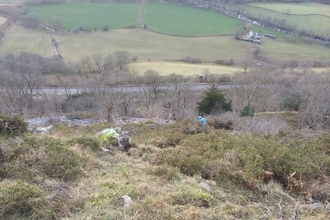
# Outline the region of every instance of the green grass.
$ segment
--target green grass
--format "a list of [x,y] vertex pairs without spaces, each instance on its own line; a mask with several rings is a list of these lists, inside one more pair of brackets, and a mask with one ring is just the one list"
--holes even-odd
[[[138,62],[146,62],[149,58],[152,62],[165,60],[172,61],[189,56],[193,58],[200,58],[204,61],[212,62],[218,59],[228,60],[231,58],[235,60],[239,60],[245,57],[249,52],[252,44],[242,41],[237,41],[232,36],[210,37],[176,37],[158,34],[141,29],[122,29],[105,32],[97,32],[76,34],[65,32],[59,32],[54,35],[59,44],[59,50],[65,61],[79,61],[83,56],[98,53],[104,56],[110,55],[116,51],[125,50],[129,52],[132,56],[138,56]],[[39,54],[45,56],[53,56],[53,51],[50,34],[44,30],[32,29],[27,29],[13,25],[0,42],[0,56],[9,53],[18,54],[23,51]],[[284,59],[311,60],[319,59],[326,60],[330,55],[330,49],[312,45],[298,44],[276,41],[264,38],[263,37],[261,46],[265,55],[271,59],[275,59],[279,60]],[[277,48],[276,52],[273,47]]]
[[115,30],[105,33],[103,32],[74,34],[65,32],[56,34],[55,38],[59,42],[60,52],[66,61],[76,61],[85,55],[90,55],[94,53],[98,53],[104,56],[114,53],[116,51],[125,50],[134,56],[138,56],[138,61],[145,61],[149,59],[152,61],[164,61],[164,59],[171,60],[180,59],[187,56],[198,57],[205,61],[214,61],[217,59],[224,59],[228,60],[232,57],[238,57],[247,52],[249,45],[245,42],[235,41],[232,36],[218,37],[187,38],[179,37],[175,37],[158,34],[141,29],[124,29],[120,30]]
[[[317,3],[301,4],[267,3],[255,3],[244,6],[249,12],[255,14],[255,16],[261,15],[266,16],[270,16],[273,18],[284,19],[287,24],[300,28],[310,29],[323,35],[329,34],[330,26],[330,18],[328,14],[330,14],[330,5],[315,4]],[[288,15],[281,12],[285,12],[288,8],[292,13]]]
[[[230,34],[243,25],[243,22],[235,18],[217,13],[191,7],[180,5],[165,3],[147,3],[145,11],[145,21],[151,29],[167,33],[185,35],[225,34]],[[28,6],[28,12],[34,12],[40,15],[43,20],[46,20],[52,16],[56,16],[62,19],[65,29],[70,30],[74,27],[78,27],[85,23],[89,23],[92,28],[101,29],[106,23],[112,29],[123,28],[131,24],[135,24],[139,26],[139,22],[140,4],[136,3],[124,3],[112,2],[110,3],[72,3],[53,5],[44,5]]]
[[47,34],[44,30],[34,29],[26,29],[19,26],[12,25],[10,29],[6,34],[4,38],[0,41],[0,54],[3,55],[9,53],[18,54],[21,52],[25,51],[39,54],[43,56],[51,56],[54,54],[53,49],[51,43],[51,39],[50,34]]
[[290,10],[290,14],[299,14],[303,15],[312,14],[316,14],[321,15],[330,16],[330,5],[321,4],[315,3],[298,3],[300,4],[288,3],[251,3],[249,5],[267,9],[270,10],[275,11],[279,13],[285,13],[288,9]]
[[72,3],[49,5],[44,5],[28,6],[28,11],[29,13],[33,12],[39,14],[44,21],[53,16],[56,16],[62,19],[64,26],[65,30],[70,30],[75,27],[88,23],[92,28],[102,29],[104,25],[108,25],[110,29],[114,29],[123,28],[131,24],[139,25],[139,3],[124,3],[120,2],[106,3],[94,3],[85,2],[81,3]]
[[225,15],[209,11],[182,5],[163,3],[147,3],[145,11],[145,20],[149,28],[155,30],[167,33],[175,34],[190,35],[220,34],[230,34],[234,32],[237,28],[243,26],[243,22],[235,18]]
[[300,43],[295,44],[291,43],[276,41],[269,39],[263,38],[262,41],[263,42],[261,46],[262,50],[265,54],[265,55],[271,59],[280,60],[289,59],[298,60],[302,60],[300,61],[306,60],[311,61],[320,59],[321,60],[327,57],[330,57],[330,49],[328,48],[323,47],[314,45],[308,45]]
[[140,62],[138,63],[133,63],[129,64],[129,68],[131,72],[136,73],[139,75],[143,75],[146,71],[150,69],[154,70],[158,72],[162,75],[170,75],[168,74],[174,73],[187,76],[190,75],[198,75],[202,74],[207,68],[211,73],[224,74],[232,74],[240,70],[239,68],[235,67],[215,65],[201,64],[176,63],[162,62]]

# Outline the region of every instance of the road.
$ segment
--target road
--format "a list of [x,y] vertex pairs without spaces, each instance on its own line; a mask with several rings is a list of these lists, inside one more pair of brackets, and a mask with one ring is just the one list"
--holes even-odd
[[[70,94],[70,95],[83,93],[84,92],[116,92],[114,93],[121,92],[136,92],[143,91],[141,90],[148,87],[142,85],[140,86],[113,86],[98,88],[94,87],[94,88],[90,87],[82,88],[66,88],[68,89],[56,87],[55,89],[54,87],[48,88],[42,88],[35,90],[35,94],[61,95],[65,95]],[[206,90],[206,89],[211,87],[213,85],[211,84],[185,84],[185,86],[187,85],[186,89],[197,90]],[[160,90],[164,90],[173,89],[175,85],[162,85],[157,88]],[[219,89],[225,89],[229,88],[233,86],[232,84],[222,84],[220,85],[214,85]]]

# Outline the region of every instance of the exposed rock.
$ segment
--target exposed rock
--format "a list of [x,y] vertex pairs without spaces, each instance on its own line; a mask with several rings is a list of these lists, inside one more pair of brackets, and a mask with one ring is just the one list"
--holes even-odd
[[119,147],[125,150],[129,150],[129,149],[131,146],[131,140],[129,136],[129,132],[127,131],[123,131],[119,137],[118,138]]
[[46,127],[33,127],[32,130],[33,133],[46,134],[50,133],[48,132],[54,129],[53,125],[50,125]]
[[199,185],[202,187],[209,193],[212,191],[211,187],[206,183],[205,182],[201,182]]
[[124,201],[124,207],[129,207],[131,203],[133,203],[132,199],[128,196],[127,195],[123,195],[125,196],[122,196],[122,198]]

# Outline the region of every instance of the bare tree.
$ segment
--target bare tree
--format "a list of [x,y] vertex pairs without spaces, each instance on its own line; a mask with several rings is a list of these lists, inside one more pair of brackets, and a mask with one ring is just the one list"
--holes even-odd
[[23,26],[27,28],[37,28],[39,25],[41,20],[39,15],[35,13],[30,13],[32,14],[23,15],[20,17],[20,21],[22,25]]
[[160,92],[159,88],[163,82],[162,79],[161,75],[157,72],[153,70],[149,70],[144,73],[144,85],[142,88],[143,93],[146,101],[145,102],[145,106],[147,109],[148,110],[156,101],[159,97],[160,96]]
[[22,52],[19,56],[15,56],[11,54],[5,56],[3,60],[6,69],[0,72],[1,76],[1,84],[3,93],[2,96],[4,102],[6,101],[12,103],[13,107],[20,107],[17,109],[23,113],[23,108],[31,107],[33,103],[33,98],[34,92],[38,89],[41,84],[41,69],[43,58],[39,55]]
[[245,74],[246,73],[247,73],[248,68],[252,65],[252,60],[247,54],[243,59],[239,61],[240,66],[243,68]]
[[101,72],[101,69],[103,65],[103,57],[99,54],[93,54],[91,57],[94,63],[97,68],[97,71],[100,72]]
[[130,106],[134,103],[132,103],[134,99],[134,92],[130,91],[129,91],[123,87],[120,87],[117,96],[118,94],[118,107],[123,111],[124,115],[128,115],[129,114]]
[[62,19],[56,16],[53,16],[48,19],[47,18],[47,22],[50,29],[51,28],[56,31],[63,29],[63,23]]
[[316,130],[321,129],[326,125],[327,119],[330,115],[330,74],[326,74],[328,75],[318,77],[308,78],[308,84],[304,84],[304,91],[303,89],[304,98],[306,99],[305,106],[303,106],[301,111],[299,115],[299,120],[302,126],[311,128]]
[[235,83],[232,88],[229,89],[228,93],[231,97],[233,110],[241,112],[245,108],[249,108],[255,111],[264,111],[268,109],[269,98],[272,94],[272,87],[267,84],[267,82],[262,82],[260,81],[252,75],[246,75],[244,76],[240,75],[234,79]]
[[81,58],[80,62],[82,70],[85,75],[90,73],[94,72],[94,66],[90,57],[91,56],[85,56]]
[[103,63],[103,68],[107,71],[111,71],[114,67],[115,66],[114,57],[112,55],[108,55],[108,56],[104,58]]
[[119,70],[123,70],[124,65],[128,63],[129,63],[130,57],[129,53],[126,51],[116,51],[113,55],[115,66],[119,68]]
[[194,99],[194,92],[193,94],[194,87],[192,84],[184,83],[176,83],[172,88],[171,86],[170,96],[168,104],[169,112],[169,119],[180,120],[186,118],[188,114],[187,110]]
[[102,106],[104,110],[105,117],[108,122],[112,122],[113,120],[113,114],[115,105],[116,95],[113,93],[105,93],[102,100]]
[[70,85],[67,80],[66,80],[62,74],[56,74],[55,76],[59,84],[62,88],[64,91],[67,98],[69,98],[71,96],[72,90]]

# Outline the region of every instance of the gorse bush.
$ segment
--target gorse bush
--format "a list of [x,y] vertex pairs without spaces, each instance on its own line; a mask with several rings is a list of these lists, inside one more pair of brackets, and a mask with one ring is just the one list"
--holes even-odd
[[100,150],[100,145],[99,141],[95,138],[85,137],[78,137],[69,141],[70,144],[79,144],[82,148],[89,149],[93,151],[97,151]]
[[21,116],[17,115],[9,115],[2,112],[0,112],[0,135],[7,135],[14,136],[23,134],[28,131],[27,130],[28,125]]
[[[182,141],[180,147],[172,148],[167,149],[159,153],[155,162],[158,164],[169,164],[180,169],[181,173],[192,176],[195,175],[200,175],[205,178],[217,179],[220,174],[225,175],[233,181],[251,188],[254,183],[263,181],[265,170],[274,173],[274,178],[284,185],[287,184],[287,176],[295,172],[299,174],[304,180],[308,181],[320,176],[330,174],[328,167],[330,163],[330,158],[323,154],[322,143],[319,139],[311,142],[290,137],[285,138],[271,137],[266,138],[260,135],[247,135],[238,138],[223,130],[213,130],[208,133],[202,133],[190,136]],[[321,169],[321,163],[323,168]]]
[[[11,186],[4,188],[0,192],[0,216],[2,219],[6,219],[10,216],[16,214],[26,216],[31,216],[38,212],[38,209],[42,209],[46,201],[45,197],[46,193],[43,189],[37,186],[29,184],[25,182],[19,181],[17,183]],[[37,219],[42,219],[35,216],[33,216]]]
[[80,170],[84,165],[88,158],[77,155],[60,141],[50,138],[39,138],[32,136],[26,136],[24,142],[17,146],[13,146],[12,149],[7,151],[8,156],[6,156],[8,165],[6,169],[6,177],[13,177],[30,181],[42,177],[55,178],[61,180],[67,181],[75,179],[81,171]]
[[33,184],[20,180],[15,183],[8,185],[3,185],[0,189],[0,219],[29,219],[33,220],[54,219],[60,219],[60,218],[68,215],[68,211],[74,207],[78,208],[80,204],[70,204],[67,197],[59,195],[59,194],[51,190],[47,189],[40,185]]

